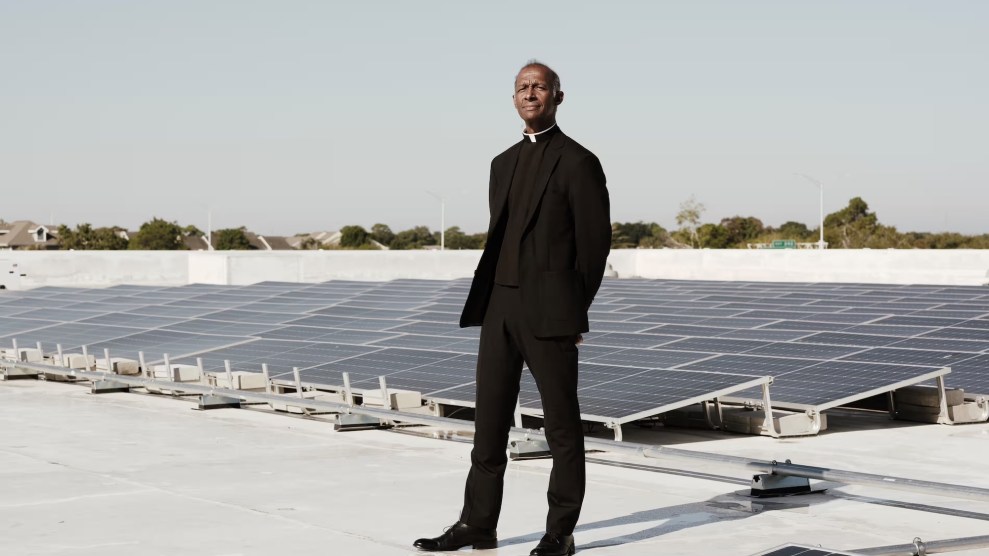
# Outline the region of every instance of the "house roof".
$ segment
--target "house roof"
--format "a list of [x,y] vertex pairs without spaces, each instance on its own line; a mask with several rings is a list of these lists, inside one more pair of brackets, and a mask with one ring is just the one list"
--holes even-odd
[[271,250],[291,250],[295,248],[290,242],[290,239],[295,239],[282,236],[257,236],[261,239],[269,246]]
[[[54,237],[52,230],[45,226],[42,226],[33,222],[24,220],[20,220],[0,225],[0,248],[7,248],[30,247],[42,245],[49,247],[58,245],[57,241]],[[47,230],[46,241],[42,242],[36,241],[34,234],[39,227],[43,227]]]

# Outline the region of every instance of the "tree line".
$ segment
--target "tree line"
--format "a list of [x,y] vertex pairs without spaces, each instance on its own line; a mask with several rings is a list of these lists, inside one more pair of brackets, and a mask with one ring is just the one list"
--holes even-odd
[[[744,248],[756,244],[768,244],[778,240],[791,240],[801,243],[816,243],[821,230],[796,221],[787,221],[778,227],[768,226],[755,216],[735,216],[723,218],[716,222],[702,222],[705,206],[692,197],[682,203],[676,217],[677,229],[669,230],[654,222],[614,222],[612,232],[612,248]],[[875,213],[861,197],[854,197],[843,208],[827,215],[824,220],[824,238],[830,248],[920,248],[924,249],[989,248],[989,234],[965,235],[954,232],[900,232],[893,226],[882,224]],[[196,226],[184,226],[158,218],[142,224],[137,232],[126,237],[122,228],[116,226],[95,228],[89,224],[80,224],[74,229],[60,225],[57,234],[60,249],[93,250],[122,249],[153,250],[188,250],[183,238],[205,236]],[[297,234],[306,238],[300,242],[299,249],[390,249],[397,250],[435,248],[441,244],[441,233],[422,225],[394,233],[387,224],[378,223],[367,229],[359,225],[348,225],[341,228],[339,242],[333,245],[320,242],[309,234]],[[242,250],[253,249],[245,227],[215,230],[212,234],[214,248],[220,250]],[[486,240],[487,233],[468,234],[454,225],[445,231],[445,248],[450,249],[482,249]]]
[[[816,243],[820,236],[820,226],[812,228],[801,222],[787,221],[778,227],[768,226],[755,216],[734,216],[720,219],[717,223],[701,221],[705,206],[692,197],[682,203],[676,217],[677,229],[670,231],[655,223],[635,222],[613,224],[612,248],[745,248],[751,245],[768,244],[778,240],[793,240],[799,243]],[[827,214],[824,220],[824,239],[829,248],[859,249],[863,248],[880,249],[888,248],[951,249],[959,248],[978,249],[989,248],[989,234],[965,235],[954,232],[899,232],[896,227],[882,224],[875,213],[861,197],[853,197],[843,209]]]

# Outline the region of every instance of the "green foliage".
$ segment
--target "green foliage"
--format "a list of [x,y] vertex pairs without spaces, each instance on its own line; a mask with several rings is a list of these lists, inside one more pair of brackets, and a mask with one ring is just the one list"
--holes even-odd
[[390,246],[391,249],[396,249],[400,250],[407,249],[419,249],[425,246],[431,246],[439,243],[427,226],[418,226],[417,227],[397,233]]
[[639,221],[637,222],[616,222],[612,224],[612,248],[660,248],[676,246],[667,230],[655,222],[647,223]]
[[717,249],[730,247],[732,243],[730,240],[731,236],[731,232],[725,227],[719,224],[705,223],[696,229],[696,239],[699,246],[703,248],[713,248]]
[[360,226],[354,225],[349,225],[341,228],[340,248],[355,249],[360,248],[368,244],[371,237],[367,230]]
[[458,226],[454,226],[447,229],[445,233],[445,249],[482,249],[486,240],[486,233],[470,234],[464,233]]
[[379,223],[373,225],[370,232],[370,238],[385,246],[390,246],[395,237],[395,235],[388,225]]
[[[743,246],[766,231],[762,221],[754,217],[748,217],[734,216],[734,217],[722,219],[719,225],[726,231],[727,235],[724,240],[726,247],[730,245],[739,246]],[[700,229],[698,233],[700,236]]]
[[141,225],[140,229],[131,239],[128,249],[143,250],[182,250],[187,249],[180,239],[183,230],[178,224],[154,217],[152,220]]
[[193,225],[188,225],[182,228],[183,235],[187,236],[204,237],[205,233]]
[[239,228],[220,229],[212,233],[212,238],[215,244],[215,249],[220,250],[247,250],[256,249],[251,245],[243,227]]
[[793,239],[799,241],[810,239],[810,238],[815,237],[805,224],[793,221],[788,221],[781,225],[777,232],[785,239]]
[[108,227],[94,228],[88,223],[76,225],[75,231],[64,225],[58,227],[56,235],[59,240],[59,248],[65,250],[122,250],[128,248],[128,241],[117,233],[123,229],[116,227]]

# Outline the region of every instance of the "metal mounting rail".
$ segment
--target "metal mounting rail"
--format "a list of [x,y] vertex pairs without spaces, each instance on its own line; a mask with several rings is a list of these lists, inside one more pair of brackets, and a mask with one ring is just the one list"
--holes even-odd
[[895,545],[854,550],[855,553],[870,556],[923,556],[929,554],[938,554],[950,552],[989,548],[989,535],[973,537],[928,541],[924,541],[919,538],[915,538],[912,544]]
[[[989,489],[976,487],[794,464],[789,462],[751,460],[743,457],[594,438],[585,438],[585,447],[614,453],[658,459],[668,459],[715,464],[744,470],[748,472],[794,477],[914,492],[945,497],[989,501]],[[460,432],[474,432],[474,423],[470,421],[393,410],[351,405],[346,403],[311,399],[290,395],[243,391],[199,384],[156,380],[139,376],[120,375],[108,372],[75,370],[35,363],[3,361],[1,365],[33,372],[94,380],[107,380],[136,387],[152,386],[157,390],[165,389],[175,392],[220,396],[238,399],[246,402],[286,404],[324,412],[363,415],[385,421],[434,426]],[[510,431],[510,438],[528,440],[545,440],[543,433],[535,430],[513,427]]]

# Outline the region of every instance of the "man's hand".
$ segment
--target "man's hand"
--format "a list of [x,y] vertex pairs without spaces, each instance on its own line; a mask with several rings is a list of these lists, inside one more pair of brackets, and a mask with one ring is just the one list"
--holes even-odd
[[581,345],[584,339],[583,338],[582,334],[579,334],[575,337],[574,342],[575,346],[577,346]]

